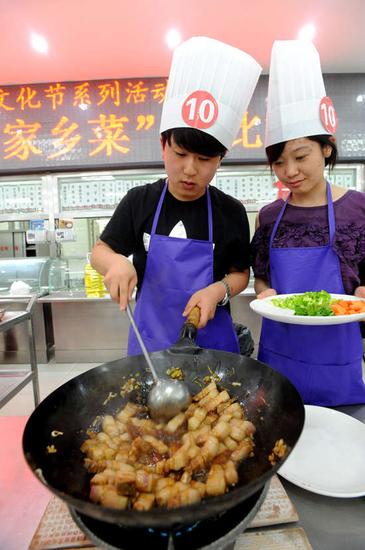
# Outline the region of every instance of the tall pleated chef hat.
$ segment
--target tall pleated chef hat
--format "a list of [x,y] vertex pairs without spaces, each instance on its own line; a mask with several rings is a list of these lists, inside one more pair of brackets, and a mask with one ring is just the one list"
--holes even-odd
[[225,148],[230,149],[239,129],[242,118],[247,108],[262,69],[260,65],[248,54],[236,48],[211,38],[203,37],[193,37],[175,48],[173,55],[161,120],[160,132],[176,128],[186,128],[190,127],[203,131],[217,139]]
[[269,78],[266,120],[265,147],[278,143],[306,136],[335,133],[337,122],[337,117],[331,99],[326,94],[321,68],[319,55],[315,47],[311,42],[303,40],[293,40],[289,41],[275,41],[272,48]]

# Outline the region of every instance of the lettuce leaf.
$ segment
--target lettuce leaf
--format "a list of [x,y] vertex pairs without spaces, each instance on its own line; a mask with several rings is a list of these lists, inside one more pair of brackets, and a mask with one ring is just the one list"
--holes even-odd
[[298,295],[289,296],[285,298],[273,298],[272,303],[276,306],[282,308],[294,310],[295,315],[310,316],[333,316],[334,314],[330,306],[333,301],[330,295],[327,291],[322,290],[317,292],[308,292]]

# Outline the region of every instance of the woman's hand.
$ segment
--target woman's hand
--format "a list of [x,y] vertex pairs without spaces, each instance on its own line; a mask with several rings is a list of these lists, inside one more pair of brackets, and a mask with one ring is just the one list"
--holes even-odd
[[193,294],[186,305],[183,313],[183,317],[187,317],[192,309],[197,306],[201,309],[200,319],[198,327],[200,329],[205,327],[209,320],[213,319],[215,315],[217,304],[224,298],[226,290],[224,285],[219,281],[212,284],[205,288],[201,289]]
[[257,299],[262,299],[267,297],[276,295],[277,293],[275,289],[271,288],[268,288],[264,290],[257,294]]
[[270,283],[266,280],[255,276],[254,287],[256,294],[257,299],[261,299],[265,298],[269,296],[273,296],[277,294],[276,290],[270,287]]
[[133,291],[137,283],[137,274],[135,269],[131,262],[126,257],[119,255],[115,255],[115,257],[109,266],[104,277],[104,283],[109,292],[112,299],[119,304],[121,310],[125,310],[129,301],[132,297]]
[[354,296],[361,298],[365,298],[365,286],[360,286],[356,288],[354,292]]
[[[360,286],[356,288],[354,292],[354,296],[361,298],[365,298],[365,286]],[[365,322],[365,319],[361,319],[360,322]]]

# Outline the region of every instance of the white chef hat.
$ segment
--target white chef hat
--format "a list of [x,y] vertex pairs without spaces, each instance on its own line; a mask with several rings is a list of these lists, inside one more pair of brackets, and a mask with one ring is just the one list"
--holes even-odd
[[293,139],[314,135],[332,134],[336,131],[337,117],[331,99],[326,95],[320,63],[319,55],[313,43],[303,40],[293,40],[289,41],[275,41],[272,47],[268,91],[266,123],[265,147]]
[[216,40],[205,37],[193,37],[175,48],[172,61],[161,120],[160,132],[175,128],[193,128],[201,130],[214,137],[227,149],[231,147],[239,129],[242,118],[247,108],[262,69],[260,65],[248,54],[238,49]]

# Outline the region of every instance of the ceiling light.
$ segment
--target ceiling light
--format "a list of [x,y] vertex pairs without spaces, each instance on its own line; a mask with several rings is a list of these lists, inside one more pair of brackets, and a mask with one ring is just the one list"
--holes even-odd
[[39,53],[43,54],[47,54],[48,52],[48,43],[46,39],[41,35],[37,33],[31,32],[30,38],[33,49]]
[[359,103],[361,103],[365,101],[365,94],[360,94],[356,97],[356,101]]
[[171,29],[166,33],[165,40],[167,44],[170,49],[174,49],[181,41],[181,36],[179,32],[175,29]]
[[316,31],[315,26],[312,24],[307,24],[300,29],[298,33],[298,39],[301,40],[312,41],[315,35]]

